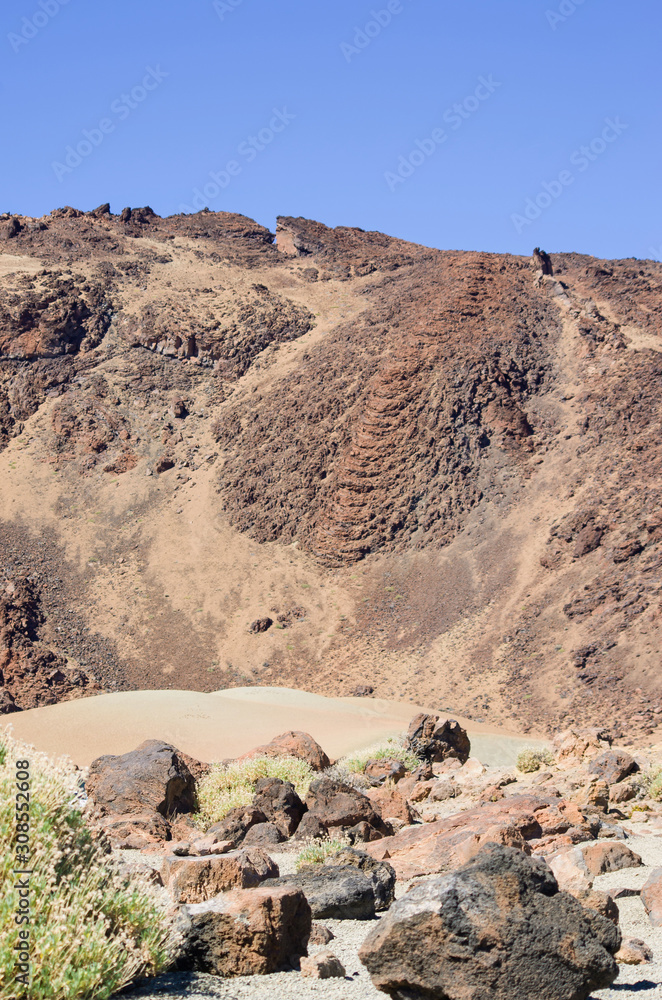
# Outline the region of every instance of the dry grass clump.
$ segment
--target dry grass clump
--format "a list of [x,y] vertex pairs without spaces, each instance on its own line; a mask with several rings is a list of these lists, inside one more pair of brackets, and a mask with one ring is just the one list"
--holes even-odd
[[662,766],[654,765],[639,775],[639,783],[648,797],[658,802],[662,801]]
[[252,800],[257,783],[261,778],[274,777],[291,782],[301,797],[305,796],[315,773],[307,762],[292,756],[271,757],[259,756],[247,760],[231,762],[227,765],[215,764],[198,785],[198,810],[194,818],[198,825],[204,829],[221,820],[234,808],[249,805]]
[[519,771],[525,773],[530,773],[539,770],[542,765],[549,766],[554,765],[555,761],[553,754],[547,749],[531,747],[525,747],[518,753],[516,765]]
[[[28,998],[36,1000],[104,1000],[139,977],[160,973],[169,962],[170,928],[165,912],[148,885],[135,879],[132,886],[109,866],[99,845],[93,839],[77,804],[78,780],[73,768],[64,762],[55,762],[3,734],[0,738],[0,962],[0,999]],[[30,786],[29,791],[29,855],[16,853],[25,830],[25,804],[21,805],[21,818],[16,817],[16,761],[29,761]],[[29,880],[30,924],[15,923],[19,901],[14,868],[32,870]],[[29,986],[17,981],[20,931],[29,930],[27,945],[30,969]]]
[[421,763],[421,759],[410,749],[405,746],[404,737],[392,737],[374,744],[366,748],[343,757],[337,764],[354,774],[363,774],[369,760],[396,759],[402,762],[409,771],[415,770]]
[[322,839],[313,839],[308,842],[298,854],[295,862],[297,871],[318,865],[323,865],[327,858],[337,853],[351,844],[347,837],[341,836],[339,837],[330,837]]

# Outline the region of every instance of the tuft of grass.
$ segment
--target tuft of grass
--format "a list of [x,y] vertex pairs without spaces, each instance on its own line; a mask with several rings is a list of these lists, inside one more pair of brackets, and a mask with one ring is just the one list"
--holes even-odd
[[198,811],[195,815],[195,822],[204,829],[221,820],[234,808],[249,805],[252,800],[257,782],[262,778],[275,777],[291,782],[300,796],[304,797],[314,776],[314,771],[307,762],[292,756],[269,757],[259,756],[246,760],[232,762],[226,765],[216,763],[198,784]]
[[659,802],[662,801],[662,766],[656,765],[643,772],[639,777],[640,783],[646,795],[655,801]]
[[347,837],[342,836],[340,837],[330,837],[322,839],[313,839],[307,842],[297,856],[295,864],[297,871],[318,865],[323,865],[328,858],[351,845]]
[[518,753],[516,765],[518,770],[524,773],[530,773],[539,770],[542,765],[549,766],[554,765],[555,761],[553,754],[547,749],[543,749],[532,747],[525,747]]
[[[170,963],[173,938],[167,914],[151,886],[134,876],[130,885],[107,861],[99,844],[93,839],[77,803],[78,782],[73,766],[54,761],[4,734],[0,738],[0,927],[0,1000],[104,1000],[137,979],[163,971]],[[16,854],[23,821],[16,814],[17,762],[29,761],[29,790],[30,854]],[[17,868],[29,869],[30,924],[15,924],[19,898],[15,886]],[[19,932],[29,930],[30,980],[28,986],[17,980]]]
[[392,737],[342,758],[338,763],[342,767],[354,774],[363,774],[369,760],[394,759],[400,760],[408,770],[415,770],[421,763],[421,759],[411,750],[404,746],[404,737]]

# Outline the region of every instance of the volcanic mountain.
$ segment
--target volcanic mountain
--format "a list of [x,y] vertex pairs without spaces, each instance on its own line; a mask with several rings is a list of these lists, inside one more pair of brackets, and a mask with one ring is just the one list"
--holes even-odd
[[160,218],[148,207],[112,214],[105,204],[92,213],[64,207],[40,219],[0,216],[0,710],[8,712],[105,690],[167,688],[207,691],[245,685],[284,685],[326,694],[374,693],[541,732],[572,722],[608,724],[618,734],[650,733],[662,720],[659,650],[662,535],[660,413],[662,362],[662,264],[631,259],[606,261],[574,253],[552,253],[553,274],[542,274],[535,260],[502,254],[432,250],[377,233],[280,217],[275,234],[244,216],[209,212]]

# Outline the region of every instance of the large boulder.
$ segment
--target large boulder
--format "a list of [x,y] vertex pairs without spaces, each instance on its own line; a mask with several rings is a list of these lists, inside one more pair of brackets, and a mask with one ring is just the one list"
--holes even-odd
[[168,819],[175,814],[192,812],[195,806],[195,782],[182,754],[173,746],[160,740],[149,740],[142,743],[137,749],[121,755],[108,755],[97,758],[90,766],[85,789],[96,812],[100,816],[157,813]]
[[267,822],[274,824],[284,837],[289,837],[295,832],[300,823],[306,808],[296,791],[293,784],[278,778],[263,778],[257,783],[255,795],[253,799],[253,807],[261,812],[266,818]]
[[362,850],[347,847],[328,858],[325,865],[325,870],[336,867],[343,867],[352,866],[359,869],[372,880],[375,899],[375,910],[379,912],[389,908],[395,897],[396,873],[392,866],[384,861],[378,861]]
[[292,756],[303,760],[310,764],[314,771],[323,771],[330,766],[330,761],[327,755],[310,734],[300,731],[289,731],[272,739],[269,743],[253,749],[240,756],[238,760],[250,759],[257,756],[277,757],[282,756]]
[[408,730],[406,746],[422,759],[431,762],[440,762],[454,757],[464,764],[470,756],[471,745],[467,733],[456,720],[420,713],[412,719]]
[[340,867],[320,866],[317,871],[304,871],[264,882],[265,888],[278,887],[289,887],[298,889],[304,894],[311,908],[312,916],[316,919],[342,919],[361,920],[374,918],[376,911],[376,890],[382,891],[376,880],[353,865]]
[[162,882],[176,903],[198,903],[211,899],[219,893],[234,888],[246,889],[255,887],[267,879],[279,876],[279,868],[261,848],[234,851],[223,854],[197,857],[170,855],[164,858],[160,872]]
[[383,820],[378,807],[365,795],[351,786],[328,777],[321,777],[311,783],[306,799],[307,811],[295,835],[300,839],[335,831],[349,830],[366,823],[377,836],[385,836],[393,831]]
[[208,901],[181,907],[179,929],[184,941],[177,962],[178,968],[200,971],[223,977],[266,974],[297,966],[301,957],[307,955],[307,943],[311,930],[311,910],[302,892],[293,887],[258,888],[244,890],[238,889],[223,893]]
[[641,900],[652,925],[656,927],[662,926],[662,868],[655,868],[641,890]]
[[375,986],[396,1000],[486,1000],[542,997],[546,1000],[586,1000],[592,991],[607,987],[617,978],[618,968],[613,956],[621,944],[621,934],[612,921],[581,905],[574,897],[560,891],[550,870],[542,859],[526,857],[521,851],[492,844],[454,873],[423,882],[395,903],[364,942],[358,955],[369,971]]
[[603,780],[609,785],[614,785],[639,769],[635,759],[629,754],[623,751],[607,750],[591,760],[588,771],[599,779]]

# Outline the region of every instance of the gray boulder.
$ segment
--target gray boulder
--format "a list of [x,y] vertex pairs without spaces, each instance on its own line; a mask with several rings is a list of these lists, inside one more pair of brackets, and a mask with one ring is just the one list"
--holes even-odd
[[560,891],[551,871],[543,859],[530,857],[516,849],[489,843],[476,857],[456,871],[421,884],[395,903],[363,943],[358,956],[369,971],[375,986],[396,1000],[506,1000],[538,998],[546,1000],[586,1000],[592,991],[610,986],[619,973],[613,956],[620,946],[621,933],[611,920],[581,905],[574,897]]
[[347,849],[342,851],[330,862],[323,866],[314,866],[295,874],[267,880],[262,884],[266,887],[279,886],[300,889],[308,901],[314,919],[372,919],[377,911],[388,909],[394,897],[395,873],[390,865],[385,862],[379,862],[360,851]]

